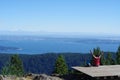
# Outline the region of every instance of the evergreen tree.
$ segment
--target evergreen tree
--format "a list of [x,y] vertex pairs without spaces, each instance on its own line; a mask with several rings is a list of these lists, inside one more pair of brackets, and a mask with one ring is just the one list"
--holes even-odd
[[63,56],[61,55],[59,56],[58,56],[57,60],[56,60],[54,73],[61,75],[64,75],[68,73],[68,68]]
[[16,55],[11,56],[10,62],[4,67],[3,66],[2,73],[6,75],[11,75],[22,76],[24,73],[22,62],[19,57],[19,56],[15,54]]
[[101,54],[101,51],[99,47],[93,49],[93,54],[96,56]]
[[106,60],[104,56],[104,53],[101,57],[100,62],[101,65],[105,65],[106,64]]
[[7,65],[6,65],[2,68],[2,72],[1,70],[2,75],[10,75],[9,72],[9,67],[10,67],[8,63]]
[[120,64],[120,47],[119,45],[116,55],[116,60],[117,64]]
[[108,53],[106,59],[106,65],[110,65],[114,64],[113,61],[111,53]]

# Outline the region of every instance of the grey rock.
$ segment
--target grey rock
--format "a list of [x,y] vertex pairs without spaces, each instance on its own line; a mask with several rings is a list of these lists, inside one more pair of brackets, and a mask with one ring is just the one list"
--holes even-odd
[[0,80],[4,80],[4,79],[3,75],[0,75]]
[[33,80],[64,80],[58,77],[55,77],[49,76],[45,74],[40,74],[39,76],[35,76]]
[[32,79],[33,79],[38,76],[40,75],[38,74],[29,73],[23,76],[26,78],[29,77]]

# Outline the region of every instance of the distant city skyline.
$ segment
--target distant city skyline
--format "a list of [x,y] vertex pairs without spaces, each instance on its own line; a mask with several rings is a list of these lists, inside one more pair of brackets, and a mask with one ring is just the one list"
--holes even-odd
[[120,0],[1,0],[0,3],[0,27],[1,35],[4,34],[10,34],[15,35],[19,34],[20,35],[29,34],[31,35],[48,34],[55,35],[53,34],[70,35],[100,35],[106,35],[119,36],[120,34],[120,4],[119,6]]

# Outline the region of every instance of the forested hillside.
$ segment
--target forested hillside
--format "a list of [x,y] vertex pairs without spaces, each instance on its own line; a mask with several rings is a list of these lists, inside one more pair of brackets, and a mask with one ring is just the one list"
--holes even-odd
[[[53,72],[55,64],[56,58],[61,54],[55,53],[47,53],[45,54],[37,54],[33,55],[19,54],[20,57],[23,63],[25,72],[28,73],[42,73],[51,74]],[[62,53],[62,55],[63,55],[65,59],[69,69],[71,69],[72,66],[80,66],[80,65],[82,66],[86,64],[88,62],[90,62],[91,58],[91,54],[87,54],[73,53]],[[0,57],[0,71],[4,65],[9,61],[11,56],[13,55],[11,54],[2,54],[1,52]],[[112,56],[115,56],[115,54],[113,53],[114,55]]]

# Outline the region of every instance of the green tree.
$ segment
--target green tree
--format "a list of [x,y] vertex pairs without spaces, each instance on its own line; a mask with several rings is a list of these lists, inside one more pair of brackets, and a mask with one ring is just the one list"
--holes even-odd
[[9,72],[8,74],[9,70],[9,66],[10,68],[9,64],[6,64],[2,69],[1,73],[3,74],[1,75],[9,75]]
[[116,60],[117,64],[120,64],[120,46],[119,46],[117,51],[116,54]]
[[101,51],[99,47],[93,49],[93,54],[96,56],[101,54]]
[[22,76],[24,73],[22,62],[17,54],[16,54],[12,56],[11,57],[10,62],[5,66],[2,68],[2,74],[7,75],[11,75]]
[[61,75],[64,75],[68,73],[68,68],[63,56],[61,55],[59,55],[57,59],[55,64],[55,68],[54,73]]
[[112,65],[113,63],[113,61],[111,53],[108,53],[106,59],[106,65]]
[[106,64],[106,60],[104,56],[104,53],[101,57],[100,62],[101,65],[105,65]]

